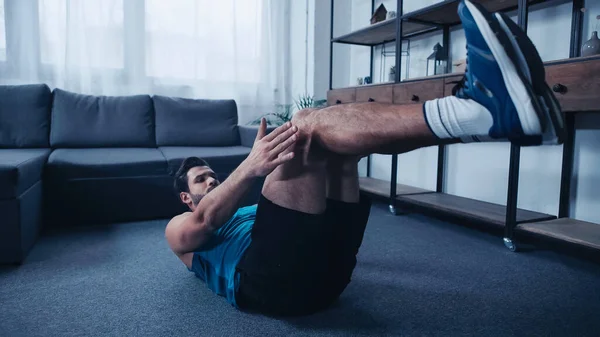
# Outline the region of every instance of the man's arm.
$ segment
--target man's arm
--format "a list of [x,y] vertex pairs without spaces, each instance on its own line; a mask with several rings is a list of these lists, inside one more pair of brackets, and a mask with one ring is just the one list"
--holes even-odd
[[266,123],[263,118],[253,147],[249,155],[225,181],[203,197],[194,211],[190,215],[179,221],[175,221],[172,226],[167,227],[166,236],[172,249],[178,254],[184,254],[195,250],[199,247],[234,214],[244,196],[248,192],[256,178],[265,176],[272,172],[277,166],[292,159],[294,155],[293,151],[283,155],[283,152],[295,143],[297,128],[288,123],[276,129],[265,137],[266,129]]

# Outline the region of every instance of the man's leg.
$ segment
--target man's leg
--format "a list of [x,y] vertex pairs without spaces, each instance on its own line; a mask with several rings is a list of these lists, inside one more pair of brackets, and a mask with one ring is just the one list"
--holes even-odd
[[363,156],[373,153],[382,153],[387,154],[407,152],[419,148],[439,144],[441,140],[434,135],[425,121],[423,111],[423,105],[419,104],[405,105],[398,105],[374,103],[356,103],[332,106],[317,110],[300,111],[292,122],[299,127],[301,137],[310,138],[310,143],[317,143],[328,151],[340,154],[354,156]]
[[[266,198],[283,207],[312,214],[319,214],[325,212],[327,192],[335,199],[352,202],[358,200],[358,178],[355,165],[349,163],[371,152],[386,153],[399,153],[437,144],[456,142],[455,140],[441,140],[432,133],[424,120],[421,105],[380,105],[371,103],[327,108],[319,110],[304,110],[295,114],[292,123],[299,127],[299,140],[295,147],[295,159],[282,165],[267,177],[263,189],[263,194]],[[327,180],[328,171],[333,175],[338,174],[342,179]]]
[[345,156],[334,153],[330,153],[327,157],[327,199],[338,201],[345,203],[358,203],[360,198],[360,192],[358,178],[358,163],[361,157],[357,156]]
[[238,267],[241,277],[238,295],[245,307],[274,315],[298,315],[311,313],[323,308],[330,298],[329,276],[331,239],[333,231],[326,212],[327,168],[326,154],[317,146],[311,146],[301,139],[294,150],[297,154],[294,159],[281,165],[266,178],[258,205],[255,222],[252,231],[252,241]]
[[[281,165],[268,175],[265,181],[262,192],[263,196],[274,203],[285,208],[309,214],[323,214],[326,208],[327,154],[321,147],[310,143],[310,138],[300,136],[294,148],[289,150],[281,155],[285,155],[290,151],[295,151],[295,156],[292,160]],[[303,112],[304,115],[309,112]],[[293,121],[298,120],[295,117]]]
[[454,96],[429,101],[422,105],[403,106],[374,103],[358,103],[328,107],[299,119],[296,124],[304,135],[328,150],[342,154],[355,155],[365,155],[371,153],[400,153],[421,147],[450,142],[498,141],[507,140],[523,145],[561,144],[565,136],[564,117],[554,96],[545,81],[544,65],[534,45],[523,31],[509,18],[502,14],[490,14],[481,6],[466,0],[460,3],[458,13],[464,26],[467,43],[467,68],[464,79],[453,91]]
[[328,157],[327,176],[327,212],[328,224],[331,228],[329,282],[330,286],[327,295],[331,301],[337,299],[351,281],[351,277],[357,262],[357,254],[362,243],[371,208],[371,200],[365,195],[360,193],[358,177],[358,162],[361,157],[344,156],[333,154]]

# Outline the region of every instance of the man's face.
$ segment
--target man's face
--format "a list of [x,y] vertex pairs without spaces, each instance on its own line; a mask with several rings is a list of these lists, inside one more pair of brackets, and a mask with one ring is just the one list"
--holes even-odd
[[193,210],[204,196],[215,188],[220,184],[215,173],[209,167],[203,166],[194,167],[189,170],[187,174],[189,193],[182,193],[182,201],[188,205]]

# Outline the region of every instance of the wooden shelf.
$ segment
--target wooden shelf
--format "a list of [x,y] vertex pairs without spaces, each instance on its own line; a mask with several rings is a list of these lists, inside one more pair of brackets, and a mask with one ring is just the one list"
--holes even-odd
[[372,46],[394,41],[396,40],[396,25],[397,19],[395,18],[380,22],[356,31],[333,39],[333,42],[357,45]]
[[[458,7],[460,0],[447,0],[406,14],[401,17],[402,23],[402,33],[403,39],[437,30],[442,25],[457,25],[461,22],[457,12]],[[397,18],[393,18],[332,39],[332,42],[368,46],[373,46],[396,41],[396,32]],[[483,5],[489,12],[506,11],[517,9],[518,5],[518,0],[471,0]],[[530,5],[546,1],[544,0],[529,0]]]
[[[388,181],[373,178],[365,177],[360,177],[359,182],[361,191],[371,194],[383,197],[389,198],[390,194],[390,187],[391,183]],[[396,195],[409,195],[423,193],[434,193],[428,190],[406,185],[397,184],[397,188]]]
[[409,78],[401,81],[400,83],[406,83],[423,81],[439,79],[449,77],[456,77],[454,76],[460,77],[464,76],[464,72],[460,73],[457,72],[453,73],[449,73],[443,74],[433,75],[418,77]]
[[[396,41],[396,27],[397,19],[395,18],[380,22],[372,25],[350,33],[333,39],[332,42],[340,43],[367,46],[374,46],[391,42]],[[426,24],[406,21],[403,21],[403,38],[416,33],[431,31],[437,29],[436,27]]]
[[419,35],[435,31],[439,29],[437,26],[426,23],[417,22],[413,21],[405,20],[403,18],[402,29],[402,34],[403,38],[408,38]]
[[[414,20],[414,22],[429,23],[435,25],[457,25],[461,23],[458,13],[458,7],[461,0],[447,0],[406,14],[402,16],[402,20]],[[484,8],[490,12],[504,12],[518,9],[518,0],[470,0],[473,2],[481,4]],[[546,0],[528,0],[529,4],[532,5],[548,1]]]
[[399,84],[403,84],[415,82],[426,81],[438,79],[442,79],[448,77],[454,77],[461,78],[465,73],[449,73],[447,74],[432,75],[423,77],[418,77],[402,80],[401,82],[397,83],[393,81],[382,82],[352,86],[330,89],[333,90],[358,89],[371,87],[391,85]]
[[546,237],[559,240],[564,241],[596,250],[600,250],[600,224],[591,223],[569,218],[562,218],[548,221],[522,224],[516,227],[521,231],[533,234],[537,236]]
[[556,65],[572,63],[576,63],[590,61],[600,60],[600,55],[591,55],[593,56],[582,57],[578,57],[568,58],[544,62],[545,67],[546,66],[552,66]]
[[[492,225],[504,227],[506,214],[506,207],[504,206],[472,199],[441,193],[432,193],[428,194],[424,194],[401,196],[396,197],[398,201],[407,205],[425,209],[442,215],[456,217],[469,221],[481,222]],[[517,220],[519,223],[528,222],[542,221],[555,219],[556,217],[551,215],[518,209],[517,214]]]
[[382,82],[367,84],[360,85],[349,87],[346,88],[356,88],[356,89],[368,87],[373,87],[386,85],[390,85],[396,83],[392,81],[388,81],[386,82]]

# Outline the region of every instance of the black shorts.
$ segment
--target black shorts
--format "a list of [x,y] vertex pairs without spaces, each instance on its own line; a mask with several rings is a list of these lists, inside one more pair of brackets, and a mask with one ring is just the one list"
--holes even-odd
[[241,277],[235,299],[242,310],[258,311],[264,314],[278,316],[305,315],[324,309],[336,300],[349,283],[356,263],[356,256],[362,243],[364,233],[370,212],[371,202],[366,196],[361,195],[360,203],[346,203],[328,199],[326,213],[317,215],[304,213],[279,206],[262,196],[258,204],[256,220],[251,233],[252,241],[237,267]]

